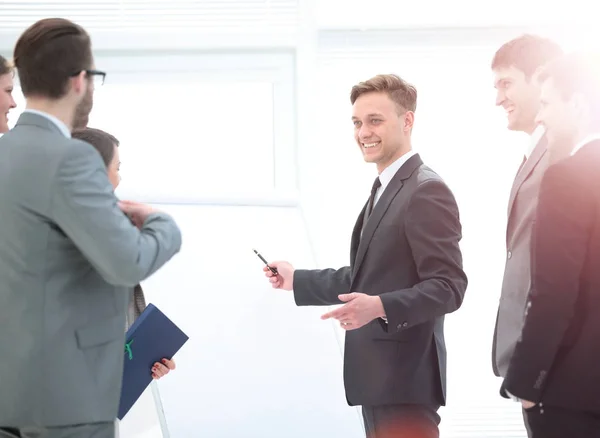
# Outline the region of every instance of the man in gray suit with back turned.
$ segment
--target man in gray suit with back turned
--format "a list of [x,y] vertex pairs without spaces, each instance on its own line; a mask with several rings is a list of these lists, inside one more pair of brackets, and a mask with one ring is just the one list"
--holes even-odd
[[115,433],[114,422],[117,415],[123,367],[127,301],[132,287],[155,272],[180,250],[182,234],[169,216],[146,205],[116,200],[102,158],[90,144],[70,138],[73,121],[89,114],[93,102],[94,80],[106,75],[95,69],[89,35],[79,26],[64,19],[45,19],[34,24],[19,38],[14,51],[14,59],[27,105],[15,128],[0,138],[0,377],[0,437],[43,438],[113,438]]
[[550,40],[532,35],[523,35],[504,44],[495,54],[492,64],[497,92],[496,104],[503,107],[507,112],[509,130],[526,132],[530,137],[528,148],[524,152],[523,161],[515,177],[509,199],[506,237],[507,251],[506,262],[501,294],[493,341],[493,367],[495,375],[505,377],[516,344],[523,326],[525,309],[531,285],[530,256],[530,244],[540,182],[550,160],[546,148],[546,140],[542,127],[536,127],[535,118],[539,109],[540,89],[536,79],[536,73],[543,65],[561,55],[561,48]]

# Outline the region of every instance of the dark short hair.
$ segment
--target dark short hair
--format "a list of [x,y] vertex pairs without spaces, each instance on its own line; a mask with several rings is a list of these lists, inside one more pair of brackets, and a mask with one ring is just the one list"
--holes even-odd
[[34,96],[55,99],[63,97],[66,93],[69,79],[81,72],[92,68],[93,60],[90,37],[82,27],[68,20],[60,18],[46,18],[38,21],[24,31],[17,42],[14,51],[14,63],[17,70],[22,91],[25,97]]
[[566,101],[576,94],[581,95],[588,103],[594,112],[596,117],[600,117],[600,59],[594,56],[577,53],[569,53],[547,64],[537,78],[541,84],[550,78],[554,86]]
[[417,102],[417,91],[414,86],[398,76],[394,74],[381,74],[375,76],[368,80],[359,83],[352,87],[350,95],[351,105],[362,95],[371,92],[385,92],[394,103],[405,111],[415,111]]
[[112,135],[99,129],[85,127],[87,128],[77,129],[72,132],[72,137],[86,142],[93,146],[100,154],[106,166],[108,167],[112,161],[114,156],[114,147],[119,145],[118,139]]
[[542,66],[554,59],[561,56],[563,52],[560,46],[550,39],[535,35],[529,34],[524,34],[502,45],[495,53],[491,66],[492,70],[500,68],[508,68],[512,66],[523,72],[528,79]]
[[0,76],[10,73],[13,71],[11,63],[5,58],[1,55],[0,56]]

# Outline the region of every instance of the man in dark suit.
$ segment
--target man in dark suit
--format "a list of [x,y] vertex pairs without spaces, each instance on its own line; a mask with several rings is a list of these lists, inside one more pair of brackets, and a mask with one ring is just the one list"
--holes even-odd
[[414,87],[395,75],[379,75],[352,88],[351,97],[355,138],[366,162],[376,163],[378,174],[370,197],[358,217],[351,239],[351,265],[335,270],[295,270],[288,262],[275,262],[270,265],[279,271],[275,277],[267,267],[266,274],[275,288],[294,290],[296,305],[344,305],[324,315],[322,319],[335,318],[346,331],[344,369],[346,396],[349,405],[361,405],[368,438],[408,437],[426,438],[439,436],[437,411],[446,400],[446,351],[444,337],[444,315],[461,307],[467,284],[459,244],[461,233],[458,208],[453,195],[441,178],[412,151],[411,138],[417,94]]
[[492,69],[494,76],[494,85],[497,90],[496,105],[503,107],[507,114],[509,130],[522,132],[530,137],[527,146],[523,153],[523,161],[513,181],[508,204],[506,236],[506,261],[492,345],[492,364],[495,375],[505,377],[514,348],[522,328],[523,314],[530,289],[530,245],[532,228],[540,182],[549,162],[549,155],[546,149],[547,142],[543,127],[536,124],[535,118],[539,108],[539,96],[540,92],[536,74],[543,65],[563,54],[560,48],[554,41],[534,35],[526,34],[507,42],[497,50],[492,61]]
[[173,218],[146,205],[117,200],[100,156],[91,145],[71,137],[74,120],[86,118],[92,108],[95,79],[103,79],[104,73],[95,69],[90,38],[84,29],[68,20],[56,18],[37,21],[23,33],[15,46],[14,59],[27,107],[13,129],[0,138],[0,374],[0,437],[41,438],[114,438],[122,379],[127,305],[130,289],[159,269],[181,249],[181,233]]
[[579,55],[567,55],[550,63],[541,74],[541,107],[537,119],[546,129],[549,150],[567,144],[572,146],[572,155],[549,167],[541,182],[532,243],[532,286],[521,336],[515,348],[501,392],[522,401],[532,433],[532,438],[587,438],[600,436],[600,263],[600,115],[600,72],[594,63]]

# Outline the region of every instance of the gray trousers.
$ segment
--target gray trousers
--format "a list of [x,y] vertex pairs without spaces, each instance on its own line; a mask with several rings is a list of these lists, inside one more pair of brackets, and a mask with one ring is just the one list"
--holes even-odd
[[9,428],[4,428],[0,427],[0,438],[116,438],[115,431],[115,422],[101,423],[56,427],[44,428],[35,427]]

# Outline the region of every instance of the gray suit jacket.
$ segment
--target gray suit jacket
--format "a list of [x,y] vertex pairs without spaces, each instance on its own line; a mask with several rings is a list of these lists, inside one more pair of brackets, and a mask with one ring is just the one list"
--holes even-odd
[[524,321],[524,312],[531,286],[531,255],[530,246],[540,184],[543,175],[548,165],[548,154],[546,150],[547,141],[545,135],[538,143],[527,160],[522,166],[516,176],[510,194],[508,209],[508,217],[506,238],[507,256],[493,342],[492,353],[493,368],[495,375],[505,377],[515,346],[521,333]]
[[103,163],[97,151],[87,143],[65,137],[54,123],[39,114],[23,113],[14,129],[0,138],[0,392],[0,426],[21,427],[30,425],[54,426],[113,421],[117,414],[122,376],[127,305],[132,288],[157,270],[180,250],[181,234],[175,222],[166,214],[152,214],[139,231],[119,209]]

